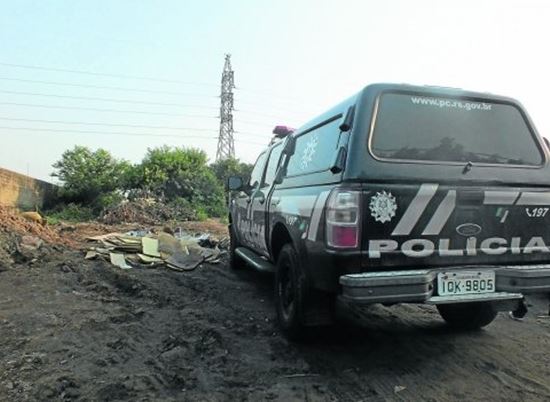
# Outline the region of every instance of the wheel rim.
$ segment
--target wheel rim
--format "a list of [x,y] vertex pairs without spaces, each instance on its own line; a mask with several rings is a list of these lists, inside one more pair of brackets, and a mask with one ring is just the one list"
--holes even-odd
[[281,311],[285,320],[289,318],[293,312],[295,303],[295,290],[293,282],[290,275],[290,268],[288,263],[283,266],[280,277],[279,284],[279,298],[281,307]]

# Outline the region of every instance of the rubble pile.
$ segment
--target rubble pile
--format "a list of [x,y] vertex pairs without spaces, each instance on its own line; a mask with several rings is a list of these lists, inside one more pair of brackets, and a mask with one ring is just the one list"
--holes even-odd
[[16,261],[22,261],[34,263],[53,248],[58,246],[72,248],[77,248],[78,244],[72,237],[66,236],[56,227],[51,227],[46,225],[46,221],[38,212],[21,212],[14,208],[2,206],[0,206],[0,271],[4,270],[11,266]]
[[20,236],[35,236],[46,243],[75,247],[75,242],[70,238],[62,236],[54,229],[44,224],[46,222],[33,219],[29,219],[26,215],[21,213],[15,209],[2,206],[0,206],[0,231],[5,233],[14,234]]
[[195,218],[195,212],[190,208],[163,203],[152,198],[139,198],[131,201],[126,200],[105,209],[100,217],[100,221],[107,224],[134,223],[138,223],[146,225],[158,225],[168,221],[187,221]]
[[0,271],[5,270],[9,265],[13,263],[13,256],[17,250],[17,241],[14,235],[10,235],[9,233],[0,232]]
[[130,269],[134,267],[156,267],[163,266],[176,271],[187,271],[194,270],[203,263],[208,263],[212,264],[220,262],[220,258],[229,242],[227,238],[218,239],[208,234],[197,236],[189,235],[180,229],[175,235],[166,230],[157,234],[147,231],[132,231],[125,233],[112,233],[89,237],[88,240],[93,244],[88,249],[85,258],[90,259],[101,258],[122,269]]

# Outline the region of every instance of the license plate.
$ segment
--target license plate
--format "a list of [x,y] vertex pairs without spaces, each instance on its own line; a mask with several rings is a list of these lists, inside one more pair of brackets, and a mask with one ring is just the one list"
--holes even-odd
[[488,293],[495,292],[495,275],[494,271],[485,271],[481,272],[477,271],[462,271],[458,272],[444,272],[438,274],[438,293],[440,296],[459,295],[469,294]]

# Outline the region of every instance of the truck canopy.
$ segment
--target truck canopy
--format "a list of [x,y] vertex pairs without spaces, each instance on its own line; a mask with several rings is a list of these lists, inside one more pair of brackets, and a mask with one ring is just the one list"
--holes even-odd
[[472,184],[512,185],[528,183],[535,186],[550,185],[550,170],[545,146],[526,112],[518,102],[512,99],[490,94],[469,92],[453,89],[385,84],[374,84],[367,87],[356,96],[355,117],[349,146],[348,163],[343,178],[348,181],[413,181],[458,182]]

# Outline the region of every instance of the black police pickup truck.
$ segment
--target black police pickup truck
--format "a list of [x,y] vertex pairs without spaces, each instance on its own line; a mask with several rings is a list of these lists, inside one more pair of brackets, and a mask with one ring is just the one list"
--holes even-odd
[[275,272],[276,315],[282,328],[289,337],[299,337],[306,327],[330,323],[337,297],[350,303],[365,304],[423,303],[435,305],[448,325],[465,328],[478,328],[489,324],[499,311],[514,311],[518,316],[525,313],[524,294],[550,292],[550,170],[548,149],[521,105],[511,98],[452,89],[375,83],[285,137],[280,126],[275,132],[280,138],[259,155],[248,183],[237,177],[231,177],[228,184],[233,196],[230,202],[231,265],[236,268],[246,263],[260,270]]

